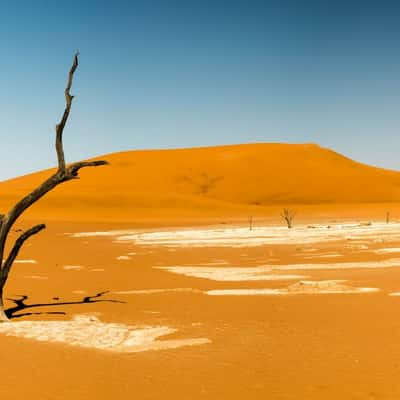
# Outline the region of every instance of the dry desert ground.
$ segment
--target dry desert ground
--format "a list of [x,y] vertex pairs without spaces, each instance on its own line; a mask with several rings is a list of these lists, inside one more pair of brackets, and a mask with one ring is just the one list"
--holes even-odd
[[[15,227],[22,230],[35,222],[47,222],[47,229],[31,239],[21,252],[6,287],[6,304],[11,321],[0,325],[1,376],[0,399],[319,399],[395,399],[400,397],[400,173],[362,165],[314,145],[245,145],[189,150],[120,153],[108,156],[111,166],[83,172],[81,180],[67,184],[33,207]],[[48,171],[0,183],[0,207],[5,209],[42,179]],[[279,214],[284,205],[297,210],[293,229],[286,228]],[[389,210],[389,224],[384,220]],[[252,230],[247,221],[252,216]]]

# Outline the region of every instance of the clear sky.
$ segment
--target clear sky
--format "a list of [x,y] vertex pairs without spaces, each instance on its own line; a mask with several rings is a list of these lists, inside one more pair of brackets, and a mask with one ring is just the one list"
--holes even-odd
[[314,142],[334,149],[359,161],[400,170],[400,5],[394,1],[317,1],[197,0],[90,1],[0,0],[0,135],[1,139],[0,180],[55,165],[54,127],[64,108],[63,90],[74,51],[79,48],[81,57],[72,92],[76,96],[70,121],[65,131],[65,151],[69,161],[121,150],[149,148],[170,148],[252,142]]

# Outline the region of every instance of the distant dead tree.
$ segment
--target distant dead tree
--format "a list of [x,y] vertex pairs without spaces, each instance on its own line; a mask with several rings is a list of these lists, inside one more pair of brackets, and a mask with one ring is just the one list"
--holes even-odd
[[253,216],[250,216],[248,217],[249,227],[250,232],[253,228]]
[[386,224],[389,224],[390,220],[390,213],[388,210],[386,213]]
[[293,224],[293,221],[295,216],[295,212],[292,210],[288,208],[284,208],[281,214],[281,216],[285,221],[288,227],[288,228],[292,228]]
[[4,288],[14,262],[21,248],[28,239],[42,230],[46,227],[43,223],[34,226],[21,234],[10,248],[8,255],[4,253],[8,236],[14,224],[23,213],[27,209],[50,191],[59,185],[70,180],[79,179],[78,173],[82,168],[106,165],[107,161],[82,161],[67,165],[65,161],[63,146],[63,132],[69,116],[74,96],[70,94],[74,74],[78,66],[78,52],[74,55],[72,67],[69,72],[66,89],[64,91],[66,104],[61,120],[56,126],[56,139],[55,144],[58,162],[58,170],[30,193],[17,202],[6,214],[0,216],[0,323],[9,320],[4,310],[3,294]]

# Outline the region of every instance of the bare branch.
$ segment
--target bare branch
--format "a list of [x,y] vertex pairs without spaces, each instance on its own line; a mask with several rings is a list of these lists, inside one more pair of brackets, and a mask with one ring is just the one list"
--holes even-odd
[[16,241],[0,272],[0,282],[7,277],[9,273],[11,267],[19,252],[25,241],[45,228],[45,224],[40,224],[31,228],[23,233]]
[[108,165],[107,161],[101,160],[96,161],[83,161],[72,164],[64,171],[59,170],[16,204],[3,219],[0,228],[0,254],[2,254],[4,250],[4,241],[7,236],[9,231],[14,223],[23,212],[42,197],[61,183],[66,182],[73,179],[77,179],[79,170],[85,167],[90,167]]
[[66,171],[66,178],[68,179],[72,179],[76,178],[80,169],[87,167],[92,167],[106,165],[110,164],[107,161],[103,160],[98,160],[94,161],[87,161],[77,162],[70,165],[68,167]]
[[78,66],[78,58],[79,54],[77,51],[74,56],[74,61],[69,73],[68,78],[67,85],[65,91],[65,97],[66,105],[61,121],[56,126],[56,148],[58,160],[58,165],[59,171],[65,171],[65,161],[62,138],[64,129],[69,116],[74,96],[70,94],[70,90],[72,86],[73,77],[76,70]]

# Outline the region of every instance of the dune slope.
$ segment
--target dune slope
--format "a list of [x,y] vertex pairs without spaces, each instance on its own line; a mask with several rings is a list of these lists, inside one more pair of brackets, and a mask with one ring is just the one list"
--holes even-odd
[[[291,204],[387,203],[400,201],[400,173],[369,166],[356,162],[328,149],[312,144],[274,144],[264,143],[187,149],[132,151],[111,154],[100,157],[109,160],[110,166],[88,169],[81,172],[81,179],[61,186],[44,198],[29,211],[29,215],[65,219],[94,220],[128,220],[138,216],[157,217],[166,215],[177,216],[208,215],[225,212],[230,214],[243,213],[251,207],[258,207]],[[0,183],[0,209],[5,210],[18,198],[27,193],[52,172],[47,170],[6,181]]]

